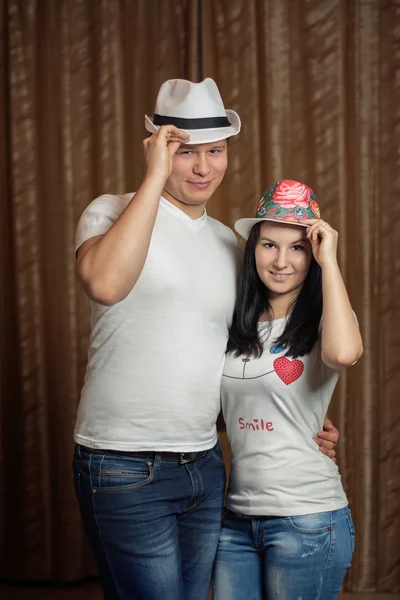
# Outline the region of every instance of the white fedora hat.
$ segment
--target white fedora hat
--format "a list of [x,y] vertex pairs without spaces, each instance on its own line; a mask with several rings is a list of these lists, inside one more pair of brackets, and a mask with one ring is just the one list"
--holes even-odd
[[145,126],[148,132],[154,133],[163,125],[171,124],[186,132],[190,137],[189,144],[210,143],[231,137],[239,133],[241,126],[240,118],[236,112],[225,108],[218,87],[212,78],[207,78],[198,84],[186,80],[178,79],[169,80],[162,84],[158,94],[153,118],[145,115]]

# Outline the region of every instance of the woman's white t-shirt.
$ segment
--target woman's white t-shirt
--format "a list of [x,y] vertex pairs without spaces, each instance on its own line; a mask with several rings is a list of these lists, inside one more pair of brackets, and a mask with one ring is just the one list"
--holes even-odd
[[310,354],[294,360],[285,356],[284,348],[278,347],[275,341],[283,331],[287,318],[273,321],[269,332],[267,324],[259,324],[261,339],[265,338],[263,355],[259,358],[234,357],[233,353],[227,354],[222,379],[222,406],[232,453],[232,469],[226,507],[235,512],[251,515],[292,516],[339,509],[347,505],[347,498],[343,489],[337,465],[321,452],[313,439],[322,427],[333,392],[339,376],[339,372],[325,366],[321,358],[320,342],[316,343]]

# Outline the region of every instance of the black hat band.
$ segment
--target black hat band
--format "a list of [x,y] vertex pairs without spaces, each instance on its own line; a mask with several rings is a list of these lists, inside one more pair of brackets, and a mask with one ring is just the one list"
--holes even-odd
[[200,118],[186,119],[188,118],[173,117],[154,114],[153,123],[155,126],[172,125],[176,126],[178,128],[186,130],[215,129],[225,127],[230,127],[231,125],[227,117],[218,117]]

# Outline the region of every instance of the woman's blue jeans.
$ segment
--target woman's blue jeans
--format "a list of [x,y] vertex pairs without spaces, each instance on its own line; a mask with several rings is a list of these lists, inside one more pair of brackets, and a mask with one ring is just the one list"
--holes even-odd
[[225,511],[217,555],[213,588],[213,600],[335,600],[338,594],[347,570],[350,566],[354,550],[354,527],[350,511],[347,507],[339,510],[289,517],[275,517],[251,518]]

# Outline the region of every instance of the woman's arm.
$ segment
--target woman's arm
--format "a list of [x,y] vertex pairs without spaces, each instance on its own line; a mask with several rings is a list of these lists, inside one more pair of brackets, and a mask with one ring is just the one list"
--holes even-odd
[[309,220],[305,223],[311,224],[307,234],[312,246],[314,257],[322,268],[323,313],[321,358],[326,365],[335,369],[341,369],[350,366],[360,358],[363,352],[362,338],[350,302],[347,292],[337,261],[337,249],[338,233],[328,224],[321,220]]

